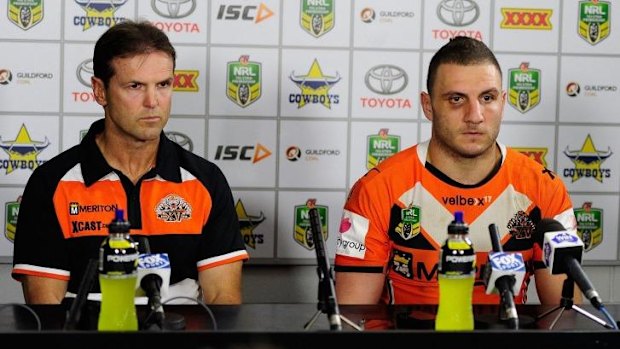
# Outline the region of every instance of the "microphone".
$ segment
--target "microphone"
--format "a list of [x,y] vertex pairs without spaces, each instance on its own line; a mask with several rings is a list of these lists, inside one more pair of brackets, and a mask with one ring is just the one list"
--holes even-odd
[[536,228],[536,241],[541,247],[544,255],[543,260],[545,265],[551,274],[566,274],[572,278],[586,297],[597,310],[601,310],[602,306],[602,300],[587,276],[581,266],[584,245],[582,241],[576,233],[568,231],[561,223],[554,219],[544,218],[538,224]]
[[165,316],[162,303],[161,304],[162,295],[167,295],[170,281],[170,275],[171,271],[169,258],[167,253],[159,253],[155,254],[149,253],[139,254],[137,273],[138,282],[136,283],[137,287],[136,296],[142,296],[146,295],[148,299],[148,305],[150,309],[150,313],[144,321],[144,328],[150,325],[148,321],[154,315],[155,323],[160,329],[164,329],[164,322]]
[[514,300],[514,294],[518,293],[525,275],[525,265],[521,253],[511,253],[503,252],[499,237],[497,226],[491,223],[488,227],[492,244],[492,250],[489,254],[487,267],[484,278],[487,286],[486,290],[486,294],[499,293],[501,306],[500,319],[508,321],[511,328],[518,329],[518,316]]
[[318,270],[320,277],[319,292],[321,302],[326,309],[331,330],[342,330],[341,320],[334,287],[331,270],[324,243],[319,213],[315,206],[309,209],[309,216],[310,226],[314,243],[318,266]]

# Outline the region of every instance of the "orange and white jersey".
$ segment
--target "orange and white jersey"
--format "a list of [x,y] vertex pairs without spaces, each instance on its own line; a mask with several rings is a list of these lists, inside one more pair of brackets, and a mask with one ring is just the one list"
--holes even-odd
[[488,177],[477,185],[462,185],[452,180],[426,162],[428,141],[404,150],[387,159],[371,170],[354,185],[345,205],[336,244],[335,270],[341,272],[358,272],[385,273],[386,285],[382,298],[383,302],[391,304],[438,304],[437,272],[440,248],[447,236],[447,227],[454,217],[454,211],[463,211],[477,257],[476,264],[477,268],[473,302],[498,304],[498,295],[486,295],[481,273],[486,263],[491,244],[488,225],[497,224],[503,249],[522,253],[526,264],[526,276],[516,300],[524,303],[529,279],[535,269],[544,267],[541,248],[535,243],[534,228],[541,218],[555,218],[568,229],[575,229],[576,223],[570,198],[561,179],[538,163],[523,155],[500,144],[502,160]]

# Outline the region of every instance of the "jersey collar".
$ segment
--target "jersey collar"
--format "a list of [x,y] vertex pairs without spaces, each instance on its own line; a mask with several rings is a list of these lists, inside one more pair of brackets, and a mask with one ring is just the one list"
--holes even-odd
[[[82,173],[85,185],[90,186],[102,178],[115,170],[107,163],[95,141],[95,136],[103,131],[104,127],[104,118],[94,122],[80,144],[80,161]],[[179,183],[181,182],[180,164],[176,144],[165,136],[164,131],[160,135],[160,141],[156,158],[157,158],[155,170],[150,172],[168,181]]]

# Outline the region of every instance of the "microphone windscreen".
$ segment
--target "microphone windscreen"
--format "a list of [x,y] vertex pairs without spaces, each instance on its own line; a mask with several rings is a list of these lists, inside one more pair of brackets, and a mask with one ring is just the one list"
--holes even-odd
[[565,231],[566,229],[560,222],[554,219],[550,218],[542,218],[536,225],[534,232],[535,242],[542,248],[543,246],[545,233],[550,232]]
[[153,254],[142,254],[139,256],[137,272],[137,281],[136,285],[137,289],[136,296],[145,296],[145,290],[141,287],[142,281],[148,274],[156,274],[161,278],[162,282],[160,292],[161,297],[164,298],[168,297],[168,290],[170,282],[170,275],[171,271],[170,266],[170,261],[167,253],[157,253]]

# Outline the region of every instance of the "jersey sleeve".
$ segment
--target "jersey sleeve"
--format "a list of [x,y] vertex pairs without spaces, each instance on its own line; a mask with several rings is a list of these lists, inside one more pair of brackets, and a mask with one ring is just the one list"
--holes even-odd
[[[572,201],[564,183],[562,181],[559,176],[545,168],[541,183],[541,199],[538,205],[541,209],[541,218],[552,218],[558,221],[569,231],[575,231],[577,226],[576,218],[574,212]],[[533,257],[535,268],[544,268],[542,247],[536,243],[533,250]]]
[[379,180],[372,180],[367,176],[374,177],[372,171],[366,176],[359,180],[353,188],[345,204],[336,245],[335,270],[340,271],[382,272],[388,261],[390,252],[390,241],[387,233],[390,207],[390,198],[385,188],[381,185]]
[[249,259],[240,230],[240,226],[234,205],[232,193],[230,188],[224,175],[216,166],[212,172],[212,177],[209,181],[207,188],[212,197],[212,209],[202,231],[201,244],[198,266],[199,271],[240,260],[245,260]]
[[63,235],[55,213],[52,197],[57,183],[52,183],[53,179],[39,171],[35,170],[29,179],[24,191],[19,211],[15,237],[12,277],[19,280],[22,275],[33,275],[53,278],[63,280],[69,280],[70,272],[70,255],[66,248]]

